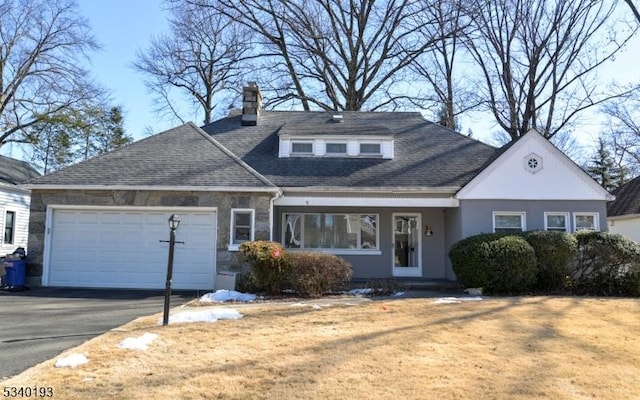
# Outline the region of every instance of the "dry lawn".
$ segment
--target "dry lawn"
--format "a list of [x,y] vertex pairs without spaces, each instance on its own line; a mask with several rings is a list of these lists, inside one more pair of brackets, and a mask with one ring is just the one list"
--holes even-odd
[[[242,320],[211,323],[177,324],[164,328],[156,326],[159,316],[142,318],[64,353],[80,352],[88,355],[89,363],[75,368],[55,369],[52,361],[47,361],[5,382],[1,386],[54,386],[55,398],[186,399],[209,398],[236,399],[415,399],[627,399],[640,398],[640,300],[616,299],[532,297],[528,298],[489,298],[484,301],[455,304],[434,304],[432,299],[406,299],[364,302],[354,305],[344,304],[351,299],[336,299],[329,308],[294,307],[289,303],[225,306],[238,309],[244,316]],[[125,338],[141,336],[145,332],[158,333],[159,337],[147,351],[118,349],[117,344]]]

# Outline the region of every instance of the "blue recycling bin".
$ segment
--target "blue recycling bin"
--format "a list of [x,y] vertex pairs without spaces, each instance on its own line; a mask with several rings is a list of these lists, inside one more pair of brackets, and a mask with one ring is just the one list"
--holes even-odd
[[26,259],[16,259],[14,260],[5,260],[3,263],[6,273],[3,282],[5,286],[16,287],[20,287],[25,285],[26,269]]

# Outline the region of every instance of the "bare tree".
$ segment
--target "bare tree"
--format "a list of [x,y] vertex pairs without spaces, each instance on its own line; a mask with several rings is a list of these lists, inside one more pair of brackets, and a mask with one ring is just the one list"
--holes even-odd
[[513,140],[535,127],[550,139],[560,131],[569,129],[580,113],[615,97],[621,93],[606,92],[598,84],[596,73],[601,65],[614,57],[635,32],[636,28],[618,19],[614,21],[615,2],[605,2],[598,0],[557,1],[551,0],[494,0],[490,2],[476,0],[472,17],[474,29],[467,42],[470,52],[480,68],[483,82],[477,86],[486,110],[490,111],[499,125]]
[[195,6],[182,1],[176,1],[172,10],[172,16],[169,21],[170,33],[153,39],[148,49],[137,52],[137,61],[133,64],[134,68],[145,75],[147,88],[155,95],[155,103],[158,112],[169,113],[184,122],[183,114],[174,106],[173,90],[177,90],[180,95],[185,96],[203,112],[205,125],[210,123],[215,109],[220,105],[216,100],[222,101],[221,96],[239,88],[242,63],[249,57],[250,41],[249,30],[234,22],[230,18],[210,7],[204,8]]
[[470,20],[467,16],[468,10],[465,6],[467,0],[435,0],[431,6],[426,8],[424,12],[433,23],[423,25],[419,31],[426,37],[436,39],[431,47],[426,52],[416,59],[411,68],[418,78],[422,77],[427,81],[428,95],[419,97],[427,101],[420,104],[424,107],[431,108],[435,107],[435,117],[440,124],[454,130],[460,130],[458,116],[477,107],[479,102],[471,96],[473,88],[464,82],[467,77],[457,71],[462,67],[459,55],[465,50],[463,42],[466,32],[470,27]]
[[434,24],[434,16],[424,12],[431,4],[431,0],[412,1],[408,0],[212,0],[188,0],[203,7],[216,8],[254,31],[258,35],[264,70],[268,70],[271,83],[262,88],[271,93],[269,105],[299,102],[306,111],[315,108],[327,110],[352,110],[390,108],[397,107],[412,94],[408,67],[438,39],[426,36],[419,29],[426,24]]
[[81,66],[89,51],[98,49],[85,20],[77,14],[77,6],[73,0],[0,0],[0,146],[10,142],[28,143],[25,130],[30,126],[81,101],[101,95],[101,90],[87,79],[88,74]]
[[635,18],[639,23],[640,21],[640,13],[638,9],[634,3],[633,4],[633,0],[624,0],[625,2],[629,7]]
[[624,166],[631,177],[640,174],[640,94],[634,92],[634,95],[625,98],[618,101],[607,104],[603,109],[605,113],[608,117],[603,134],[606,139],[608,146],[612,148],[612,152],[617,164]]

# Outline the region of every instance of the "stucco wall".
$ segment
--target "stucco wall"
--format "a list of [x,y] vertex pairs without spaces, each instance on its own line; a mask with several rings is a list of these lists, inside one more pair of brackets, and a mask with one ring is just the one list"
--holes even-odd
[[[386,278],[393,278],[393,250],[392,246],[393,240],[392,222],[394,213],[421,213],[422,269],[422,277],[432,279],[446,279],[449,275],[446,268],[445,237],[446,233],[444,213],[443,209],[437,208],[424,209],[414,208],[393,208],[375,209],[356,207],[276,207],[276,215],[274,240],[282,242],[282,234],[283,214],[289,212],[312,213],[374,213],[379,215],[378,226],[380,255],[351,255],[337,254],[352,264],[354,274],[352,278],[360,280]],[[433,235],[428,237],[424,235],[424,225],[432,225]]]
[[216,270],[238,270],[242,267],[238,260],[237,253],[228,250],[230,230],[230,216],[232,208],[248,208],[255,209],[255,239],[269,240],[269,217],[270,195],[265,193],[184,192],[140,191],[83,191],[77,190],[69,191],[37,190],[32,190],[31,199],[31,216],[29,226],[29,245],[27,276],[42,276],[47,205],[127,206],[164,207],[216,207],[218,228],[217,237]]
[[[573,201],[567,200],[559,201],[551,200],[547,201],[539,200],[534,201],[518,200],[460,200],[460,209],[462,224],[462,238],[481,233],[488,233],[493,231],[493,211],[506,212],[512,211],[517,212],[526,211],[526,230],[544,230],[544,212],[598,212],[600,230],[607,231],[606,210],[606,201]],[[569,218],[573,219],[573,213]]]

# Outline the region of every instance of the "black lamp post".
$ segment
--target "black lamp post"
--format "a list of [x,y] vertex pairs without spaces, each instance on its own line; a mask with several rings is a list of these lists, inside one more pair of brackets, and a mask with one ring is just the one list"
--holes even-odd
[[163,326],[168,325],[171,290],[173,264],[175,240],[175,232],[180,224],[180,220],[178,216],[174,214],[170,216],[169,221],[170,235],[168,261],[166,282],[165,293],[164,310],[163,319]]

